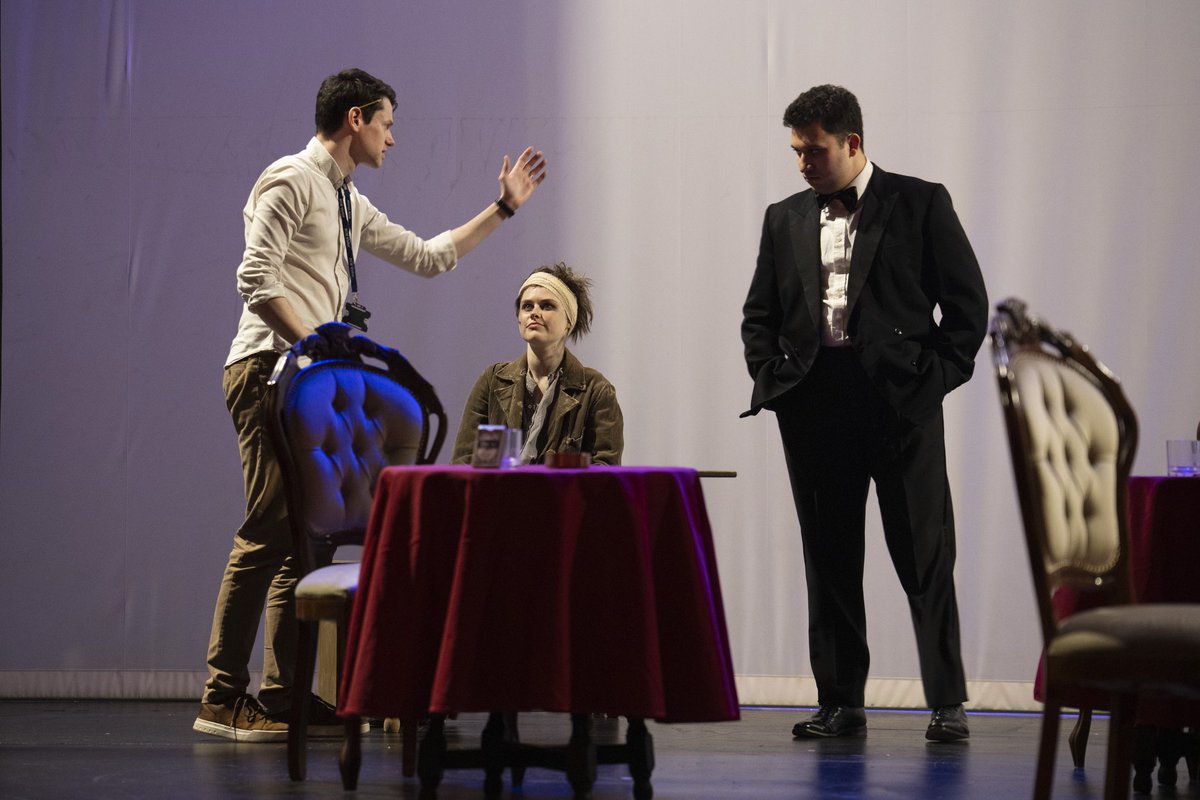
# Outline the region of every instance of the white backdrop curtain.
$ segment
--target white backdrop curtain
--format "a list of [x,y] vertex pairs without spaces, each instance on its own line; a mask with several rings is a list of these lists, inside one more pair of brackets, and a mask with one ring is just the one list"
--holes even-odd
[[[240,210],[260,169],[310,138],[315,90],[325,76],[349,65],[368,69],[397,87],[396,146],[382,170],[358,169],[355,182],[392,218],[427,236],[463,221],[494,198],[500,158],[531,143],[548,153],[551,177],[531,203],[451,274],[426,282],[363,256],[360,273],[374,337],[403,351],[437,388],[454,422],[481,367],[520,354],[511,305],[517,284],[532,267],[565,259],[595,279],[595,329],[576,352],[614,382],[626,415],[626,463],[735,469],[738,478],[705,482],[742,702],[760,704],[813,703],[800,543],[773,416],[738,420],[750,396],[738,331],[765,205],[802,188],[780,118],[790,99],[815,83],[836,82],[855,90],[864,106],[866,153],[883,168],[945,183],[976,249],[993,303],[1013,294],[1084,341],[1122,378],[1143,423],[1136,473],[1162,474],[1165,439],[1191,436],[1200,417],[1197,345],[1200,157],[1193,141],[1200,116],[1200,4],[1192,0],[870,0],[850,6],[797,0],[325,2],[5,0],[2,7],[3,131],[3,378],[0,425],[0,696],[198,697],[212,606],[242,502],[238,455],[220,391],[220,371],[241,305],[233,282],[242,247]],[[1028,708],[1039,639],[989,351],[984,345],[974,380],[947,400],[948,447],[959,534],[958,581],[966,664],[975,707]],[[873,660],[869,704],[923,705],[908,613],[872,510],[868,530],[867,597]]]

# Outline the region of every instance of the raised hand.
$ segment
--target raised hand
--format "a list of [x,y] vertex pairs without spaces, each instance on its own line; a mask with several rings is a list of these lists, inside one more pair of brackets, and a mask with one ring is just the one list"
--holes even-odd
[[514,210],[523,204],[546,177],[547,162],[541,151],[534,151],[532,147],[528,147],[520,155],[510,169],[510,159],[506,153],[499,176],[500,188],[500,199]]

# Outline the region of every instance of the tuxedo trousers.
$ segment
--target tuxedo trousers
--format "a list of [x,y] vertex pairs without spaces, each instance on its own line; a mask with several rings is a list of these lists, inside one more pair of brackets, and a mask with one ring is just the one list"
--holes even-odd
[[801,531],[808,597],[810,658],[821,705],[864,706],[865,686],[870,665],[863,586],[866,505],[870,482],[874,481],[888,552],[911,609],[926,702],[931,709],[967,700],[953,572],[956,554],[951,496],[946,473],[942,413],[923,427],[904,423],[883,398],[861,366],[853,348],[822,348],[806,377],[774,404]]

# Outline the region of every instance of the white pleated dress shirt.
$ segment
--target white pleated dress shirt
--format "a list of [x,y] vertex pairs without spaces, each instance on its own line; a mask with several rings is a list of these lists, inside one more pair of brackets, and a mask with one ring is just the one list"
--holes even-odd
[[851,344],[847,331],[848,319],[847,294],[852,249],[862,211],[866,188],[873,170],[873,164],[869,161],[850,185],[856,187],[859,200],[854,212],[848,213],[839,200],[832,201],[820,211],[820,236],[822,283],[822,305],[821,344],[827,347],[843,347]]

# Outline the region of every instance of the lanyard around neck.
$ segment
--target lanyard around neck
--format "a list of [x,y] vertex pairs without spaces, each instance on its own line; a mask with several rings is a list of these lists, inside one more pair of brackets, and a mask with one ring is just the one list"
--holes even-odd
[[357,303],[357,282],[351,235],[352,214],[350,192],[348,183],[344,182],[337,192],[338,197],[339,213],[346,252],[346,261],[350,282],[351,300]]

